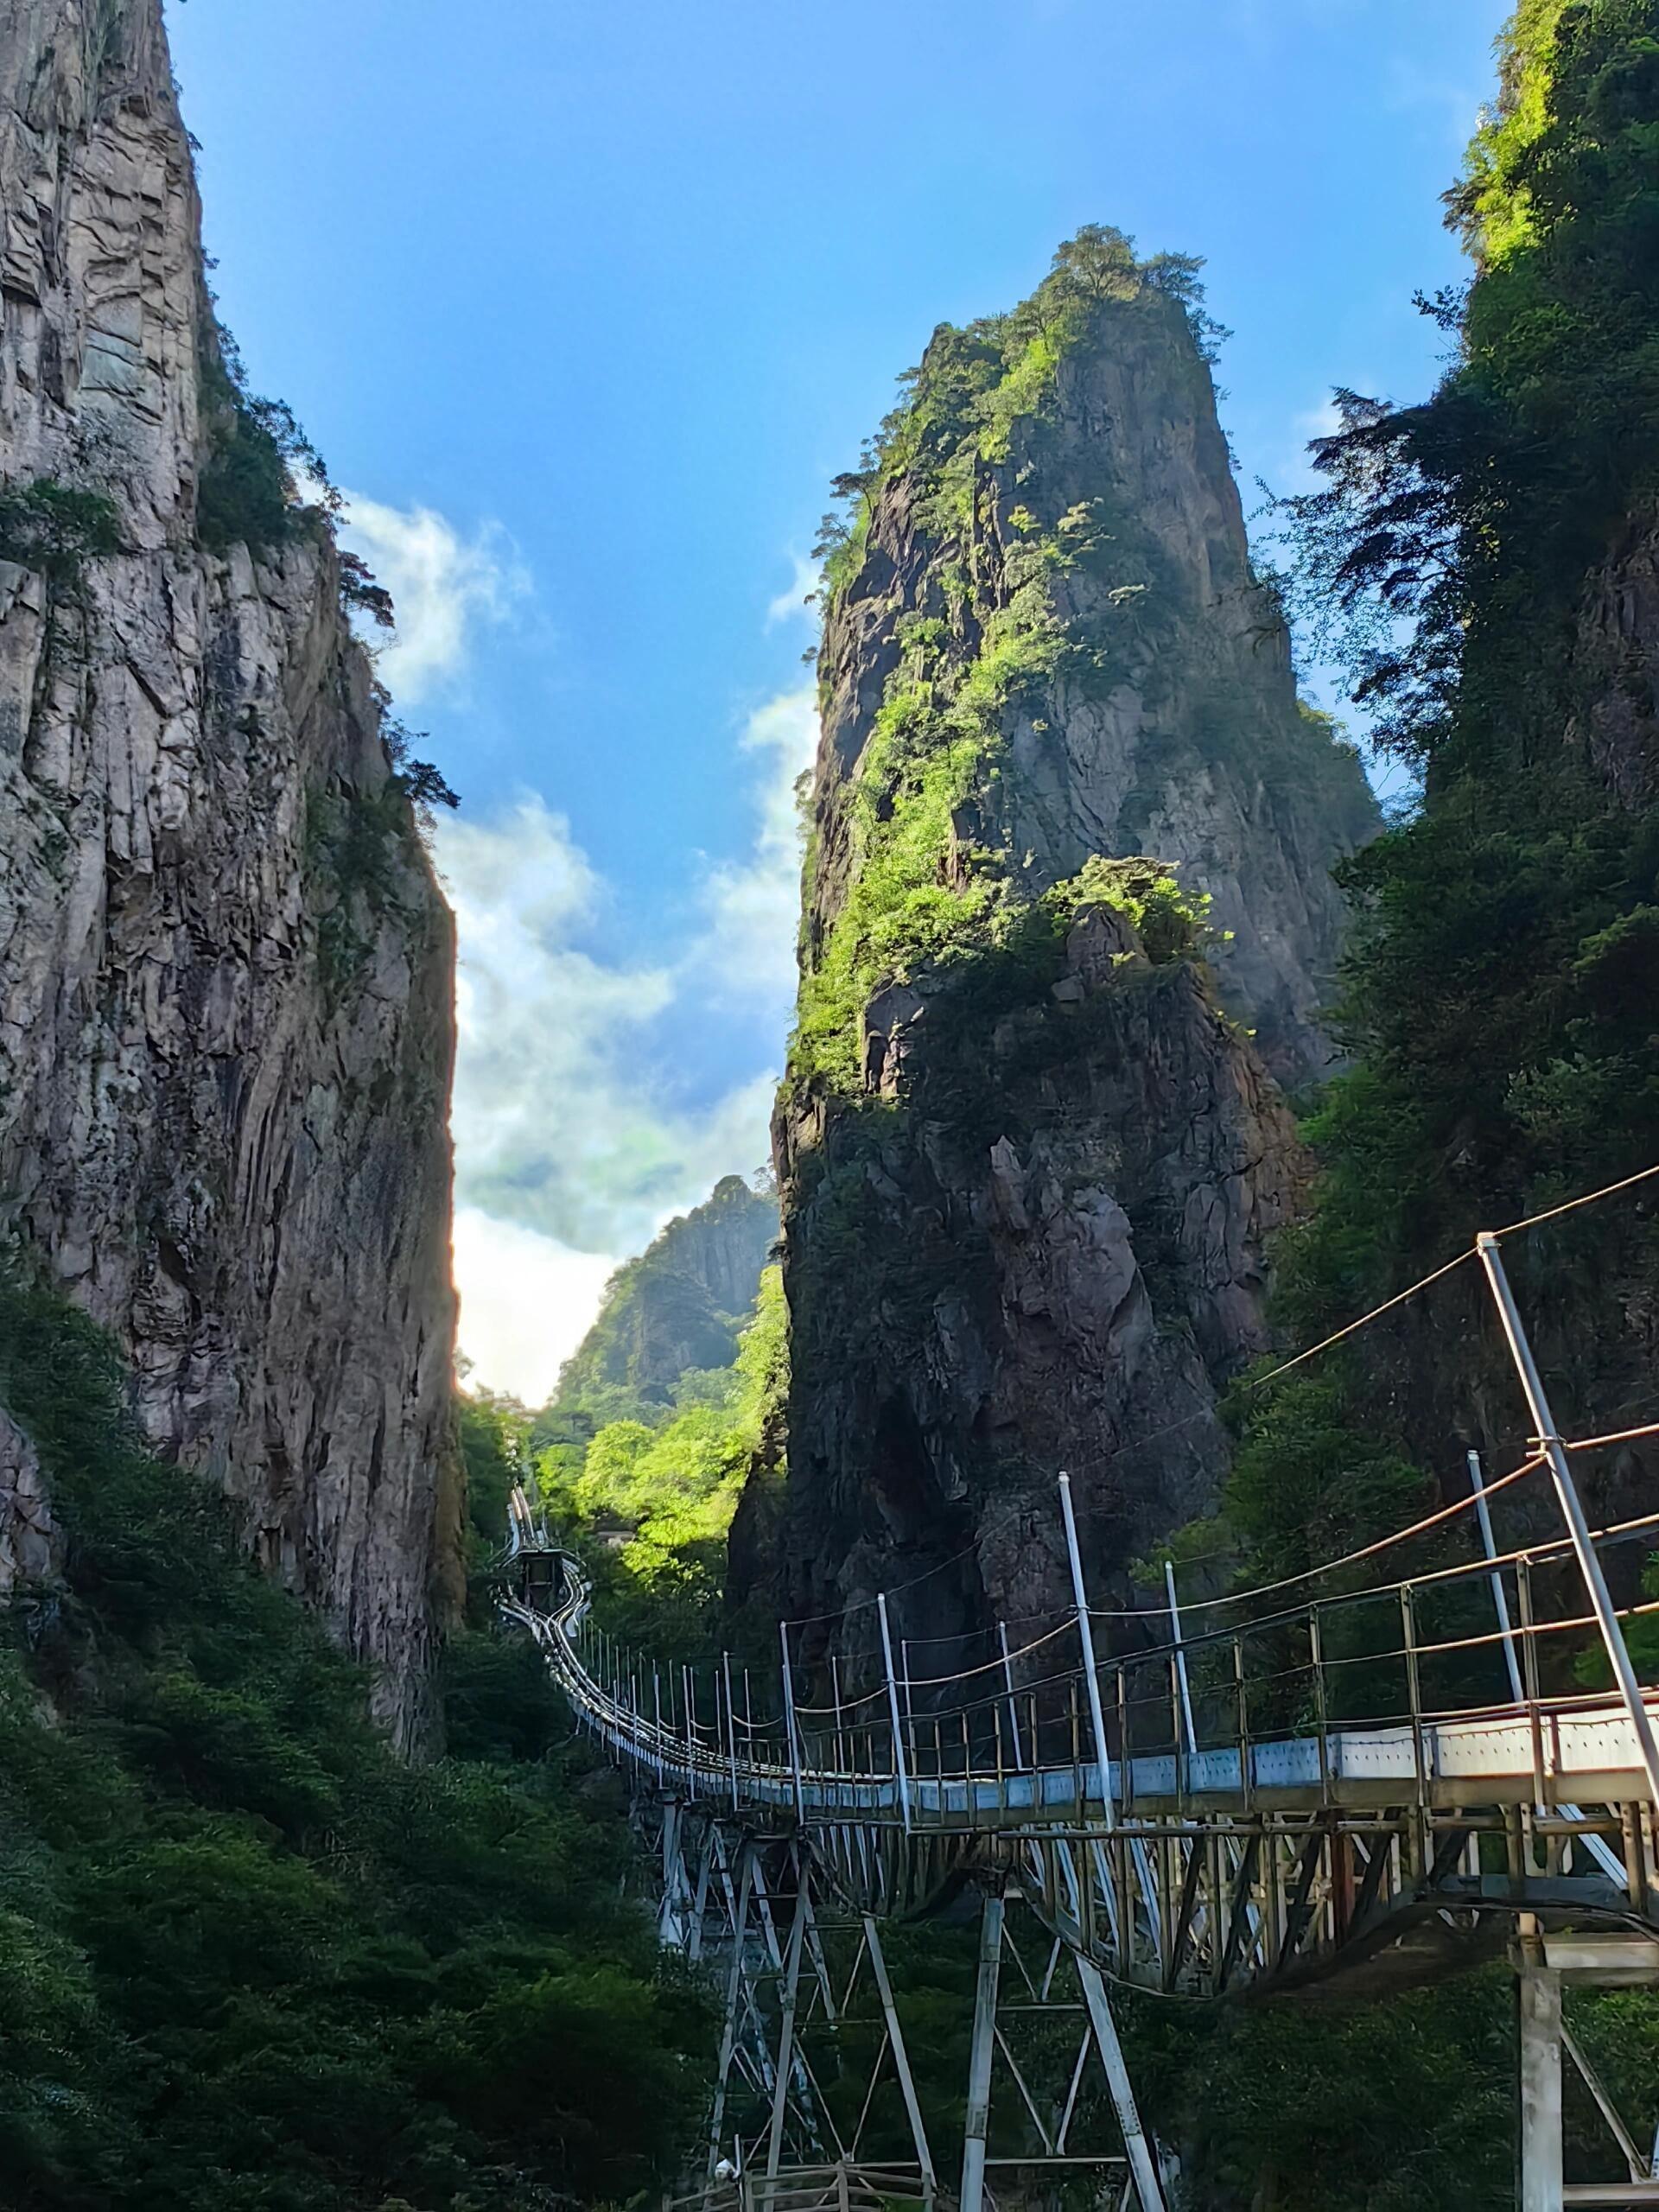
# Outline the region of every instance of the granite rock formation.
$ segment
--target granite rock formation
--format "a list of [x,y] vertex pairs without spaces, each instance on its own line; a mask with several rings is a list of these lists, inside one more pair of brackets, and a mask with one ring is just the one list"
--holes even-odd
[[[1356,754],[1298,702],[1277,602],[1254,576],[1206,361],[1191,264],[1136,261],[1117,233],[1094,231],[1064,249],[1046,286],[1012,316],[939,334],[849,493],[851,528],[830,547],[819,672],[823,717],[804,893],[800,1024],[775,1123],[792,1360],[786,1486],[753,1484],[732,1535],[732,1588],[794,1615],[831,1615],[887,1586],[906,1637],[962,1637],[1067,1602],[1053,1477],[1071,1471],[1096,1588],[1124,1591],[1128,1563],[1211,1502],[1229,1459],[1217,1402],[1230,1376],[1263,1346],[1264,1239],[1295,1211],[1307,1172],[1281,1090],[1331,1064],[1319,1019],[1339,947],[1342,906],[1330,869],[1378,820]],[[836,1633],[849,1649],[871,1617],[858,1611]]]
[[[240,1503],[250,1543],[376,1670],[380,1713],[405,1744],[426,1732],[429,1650],[455,1575],[458,1512],[448,1423],[454,1320],[448,1261],[452,929],[381,731],[382,700],[342,607],[340,563],[325,518],[293,514],[262,543],[200,526],[203,481],[258,429],[226,373],[204,277],[192,158],[172,84],[159,0],[0,0],[0,1204],[7,1231],[121,1342],[132,1366],[137,1414],[156,1446],[221,1481]],[[38,1566],[38,1519],[19,1515],[29,1462],[8,1451],[2,1561]]]
[[776,1198],[758,1194],[741,1176],[721,1179],[708,1200],[666,1225],[645,1253],[624,1264],[611,1281],[599,1317],[562,1370],[558,1391],[538,1424],[537,1434],[562,1434],[568,1427],[614,1417],[620,1393],[654,1407],[671,1404],[675,1386],[688,1370],[727,1368],[735,1357],[739,1333],[750,1318],[761,1275],[779,1233]]

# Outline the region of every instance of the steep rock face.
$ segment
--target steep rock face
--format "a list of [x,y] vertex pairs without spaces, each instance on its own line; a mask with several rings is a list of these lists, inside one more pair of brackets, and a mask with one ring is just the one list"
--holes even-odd
[[740,1329],[747,1320],[779,1226],[776,1201],[754,1192],[741,1177],[721,1178],[708,1201],[666,1225],[645,1252],[620,1268],[610,1285],[599,1318],[566,1364],[549,1419],[571,1414],[614,1392],[628,1392],[652,1403],[670,1403],[674,1386],[688,1370],[720,1368],[732,1363]]
[[1212,900],[1212,923],[1230,938],[1213,955],[1224,1003],[1250,1025],[1272,1072],[1291,1085],[1324,1071],[1332,1053],[1319,1024],[1339,949],[1344,910],[1331,866],[1375,833],[1380,819],[1356,753],[1298,704],[1285,626],[1272,595],[1255,581],[1210,375],[1179,299],[1142,282],[1124,296],[1086,297],[1037,403],[983,427],[984,404],[963,416],[946,385],[972,332],[940,334],[922,368],[917,411],[931,417],[866,493],[861,560],[833,601],[819,668],[824,692],[807,927],[809,967],[824,945],[858,865],[857,788],[886,706],[921,687],[942,695],[957,671],[995,693],[997,772],[961,795],[954,829],[961,848],[991,848],[1025,897],[1075,874],[1090,855],[1155,854]]
[[1647,505],[1630,519],[1605,563],[1590,578],[1577,627],[1573,676],[1592,702],[1571,724],[1571,734],[1585,746],[1591,766],[1619,805],[1635,813],[1659,804],[1659,519]]
[[[909,396],[857,478],[851,536],[830,554],[821,678],[823,715],[802,941],[801,1024],[776,1121],[792,1359],[786,1488],[753,1484],[732,1536],[732,1586],[795,1615],[831,1615],[886,1586],[905,1636],[957,1637],[1067,1603],[1053,1478],[1071,1472],[1095,1586],[1123,1590],[1128,1561],[1211,1500],[1229,1459],[1216,1402],[1229,1376],[1263,1345],[1263,1239],[1296,1208],[1306,1169],[1272,1071],[1300,1081],[1329,1061],[1317,1018],[1338,950],[1340,907],[1329,868],[1377,819],[1356,756],[1296,702],[1282,621],[1253,577],[1185,264],[1136,264],[1115,233],[1090,232],[1063,252],[1049,283],[1014,315],[936,336]],[[868,1642],[868,1611],[835,1631],[844,1651]]]
[[779,1124],[789,1193],[784,1264],[792,1320],[789,1483],[782,1518],[763,1533],[741,1517],[733,1546],[739,1595],[764,1582],[791,1615],[828,1613],[895,1587],[894,1617],[907,1637],[950,1637],[1061,1606],[1068,1586],[1057,1516],[1055,1471],[1072,1473],[1092,1569],[1103,1592],[1161,1531],[1204,1509],[1225,1471],[1228,1446],[1215,1410],[1219,1380],[1262,1347],[1262,1241],[1293,1212],[1306,1172],[1290,1116],[1259,1060],[1220,1014],[1202,969],[1189,959],[1149,963],[1133,931],[1110,909],[1087,909],[1058,944],[1046,987],[985,971],[921,977],[874,1014],[897,1015],[905,1048],[900,1071],[861,1112],[821,1103]]
[[297,524],[261,551],[202,544],[197,493],[214,425],[203,386],[218,371],[190,155],[174,98],[158,0],[0,0],[0,463],[9,496],[41,485],[106,500],[107,546],[56,560],[39,533],[0,565],[0,1197],[7,1224],[129,1351],[142,1423],[160,1447],[221,1480],[242,1504],[251,1543],[377,1669],[380,1710],[406,1742],[423,1734],[435,1606],[446,1604],[458,1538],[447,1411],[454,1325],[448,1257],[451,926],[385,747],[371,671],[342,614],[338,563],[326,527]]

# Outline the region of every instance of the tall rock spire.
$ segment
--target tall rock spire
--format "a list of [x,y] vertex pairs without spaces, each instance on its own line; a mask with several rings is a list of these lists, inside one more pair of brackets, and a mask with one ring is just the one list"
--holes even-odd
[[1330,1060],[1319,1019],[1338,956],[1342,908],[1330,867],[1377,825],[1357,753],[1298,703],[1277,601],[1254,575],[1209,372],[1193,264],[1169,257],[1141,264],[1118,233],[1094,229],[1064,248],[1039,293],[1010,315],[939,333],[847,493],[849,517],[829,531],[818,755],[804,894],[800,1020],[777,1122],[793,1362],[787,1491],[755,1490],[734,1535],[737,1586],[767,1580],[785,1609],[821,1611],[920,1573],[906,1605],[918,1634],[1058,1603],[1052,1476],[1069,1466],[1103,1573],[1205,1503],[1227,1463],[1215,1402],[1230,1372],[1262,1345],[1262,1239],[1294,1209],[1303,1165],[1275,1080],[1302,1082]]

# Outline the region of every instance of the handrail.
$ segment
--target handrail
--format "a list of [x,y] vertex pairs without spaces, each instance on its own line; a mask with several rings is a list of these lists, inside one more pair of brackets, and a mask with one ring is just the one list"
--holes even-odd
[[[1410,1599],[1431,1578],[1314,1602],[1240,1630],[1189,1639],[1189,1656],[1207,1643],[1238,1646],[1250,1631],[1285,1630],[1319,1615],[1325,1623],[1344,1605],[1400,1598],[1408,1639],[1380,1652],[1324,1654],[1225,1686],[1237,1719],[1218,1744],[1186,1745],[1178,1721],[1163,1743],[1135,1743],[1134,1716],[1167,1711],[1173,1684],[1149,1696],[1128,1694],[1135,1675],[1168,1662],[1173,1644],[1116,1656],[1097,1669],[1116,1689],[1117,1750],[1103,1778],[1088,1749],[1077,1667],[934,1713],[913,1710],[901,1716],[903,1761],[890,1723],[850,1720],[856,1701],[798,1709],[798,1718],[840,1722],[804,1730],[798,1764],[779,1722],[744,1724],[725,1736],[719,1710],[710,1728],[685,1715],[650,1718],[592,1672],[582,1655],[591,1594],[577,1560],[550,1542],[527,1511],[515,1516],[514,1560],[538,1555],[556,1564],[561,1592],[550,1611],[509,1596],[502,1610],[535,1636],[576,1711],[618,1755],[696,1793],[811,1821],[854,1816],[893,1825],[901,1818],[901,1774],[922,1825],[969,1829],[1084,1819],[1088,1800],[1104,1804],[1109,1826],[1118,1824],[1113,1806],[1198,1797],[1212,1806],[1249,1802],[1265,1789],[1351,1789],[1369,1764],[1377,1774],[1377,1798],[1432,1794],[1446,1773],[1491,1772],[1541,1797],[1540,1730],[1562,1781],[1593,1756],[1621,1772],[1631,1764],[1619,1740],[1624,1710],[1592,1691],[1459,1707],[1436,1706],[1422,1694],[1422,1668],[1446,1655],[1497,1644],[1499,1634],[1435,1640],[1414,1636]],[[1301,1678],[1319,1681],[1320,1726],[1275,1734],[1249,1730],[1239,1702]],[[1405,1706],[1354,1720],[1330,1720],[1327,1706],[1343,1670],[1404,1670]],[[1029,1758],[1008,1759],[1001,1726],[1006,1713],[1022,1707]],[[1585,1626],[1581,1619],[1531,1620],[1511,1633],[1531,1639]],[[1556,1542],[1511,1555],[1503,1565],[1550,1564],[1564,1549]],[[1618,1542],[1659,1524],[1657,1515],[1603,1532],[1598,1541]],[[1626,1608],[1630,1615],[1659,1612],[1659,1600]],[[1462,1572],[1488,1578],[1493,1566],[1483,1560]],[[1054,1748],[1057,1726],[1067,1757],[1036,1757]],[[1201,1706],[1218,1694],[1201,1684],[1195,1694]]]

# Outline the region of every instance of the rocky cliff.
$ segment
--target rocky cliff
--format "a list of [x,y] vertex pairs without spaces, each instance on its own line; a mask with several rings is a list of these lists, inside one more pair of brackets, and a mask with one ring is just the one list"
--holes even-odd
[[[342,608],[340,567],[325,517],[295,504],[288,418],[249,399],[224,358],[205,286],[191,154],[175,99],[158,0],[0,0],[0,1201],[7,1229],[127,1350],[141,1421],[158,1446],[221,1480],[241,1506],[251,1545],[377,1669],[380,1710],[405,1742],[424,1729],[429,1650],[455,1555],[448,1425],[454,1317],[448,1256],[452,931],[381,731],[381,698]],[[41,1550],[34,1505],[0,1557]]]
[[645,1253],[626,1263],[611,1281],[598,1319],[563,1370],[556,1398],[537,1421],[540,1440],[616,1417],[635,1399],[645,1408],[670,1406],[676,1383],[689,1370],[727,1368],[734,1358],[739,1332],[750,1318],[760,1278],[779,1230],[778,1205],[735,1175],[722,1178],[707,1201],[665,1226]]
[[850,521],[829,534],[818,754],[802,939],[801,1020],[776,1124],[793,1359],[787,1491],[751,1497],[733,1537],[737,1594],[764,1585],[790,1612],[818,1613],[899,1583],[906,1633],[945,1636],[1061,1602],[1054,1474],[1071,1469],[1100,1583],[1211,1496],[1228,1459],[1215,1402],[1227,1376],[1262,1344],[1263,1239],[1294,1207],[1305,1167],[1274,1077],[1300,1082],[1330,1060],[1318,1020],[1338,952],[1341,906],[1329,869],[1377,820],[1356,754],[1298,704],[1277,605],[1255,578],[1214,402],[1192,264],[1137,261],[1117,233],[1093,231],[1063,250],[1045,287],[1014,315],[939,334],[861,471],[845,480]]

